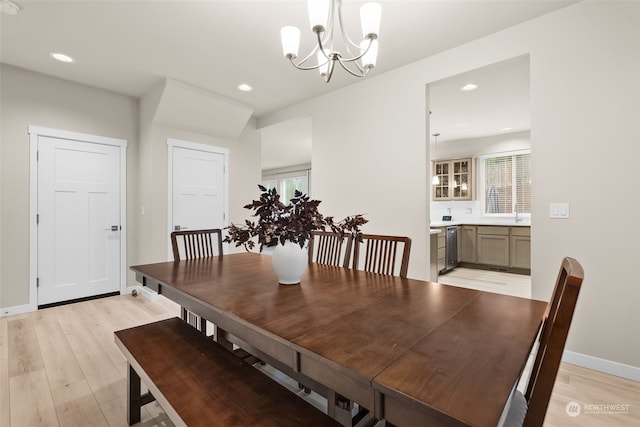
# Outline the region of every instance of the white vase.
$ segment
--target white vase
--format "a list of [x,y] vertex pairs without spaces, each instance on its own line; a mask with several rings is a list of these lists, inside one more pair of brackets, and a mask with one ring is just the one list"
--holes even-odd
[[298,244],[287,241],[284,245],[279,244],[274,248],[272,256],[272,263],[275,272],[281,285],[292,285],[299,284],[302,276],[307,268],[308,260],[308,253],[306,247],[302,248]]

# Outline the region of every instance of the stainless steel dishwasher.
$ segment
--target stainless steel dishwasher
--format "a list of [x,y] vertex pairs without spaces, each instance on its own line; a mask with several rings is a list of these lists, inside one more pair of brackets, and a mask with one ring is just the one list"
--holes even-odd
[[457,245],[458,239],[458,226],[447,226],[446,229],[446,244],[445,263],[445,267],[443,273],[449,271],[455,268],[458,264],[458,249]]

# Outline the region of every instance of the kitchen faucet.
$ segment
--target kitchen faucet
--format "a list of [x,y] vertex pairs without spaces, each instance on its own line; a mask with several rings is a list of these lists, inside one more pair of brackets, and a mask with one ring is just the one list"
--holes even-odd
[[515,217],[515,222],[520,222],[522,221],[522,217],[520,217],[518,211],[518,207],[517,202],[515,205],[514,203]]

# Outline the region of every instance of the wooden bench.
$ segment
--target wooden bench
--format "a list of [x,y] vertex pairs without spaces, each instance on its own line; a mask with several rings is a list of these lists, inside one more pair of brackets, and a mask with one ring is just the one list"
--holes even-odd
[[[115,341],[128,361],[128,408],[127,413],[129,426],[139,422],[141,406],[156,399],[175,426],[340,426],[337,422],[218,344],[212,341],[176,317],[161,321],[115,332]],[[148,388],[150,394],[141,395],[141,379]]]

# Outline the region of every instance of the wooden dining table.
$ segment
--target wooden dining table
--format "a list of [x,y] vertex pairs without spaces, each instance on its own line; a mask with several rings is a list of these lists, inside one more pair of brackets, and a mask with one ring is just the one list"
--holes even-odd
[[133,266],[138,281],[214,324],[222,332],[219,337],[234,343],[327,397],[329,414],[346,425],[362,421],[363,417],[352,419],[354,402],[367,413],[367,420],[385,420],[397,426],[448,425],[491,427],[498,425],[532,349],[547,306],[545,302],[332,266],[310,263],[299,285],[279,285],[268,255],[241,253],[209,258]]

